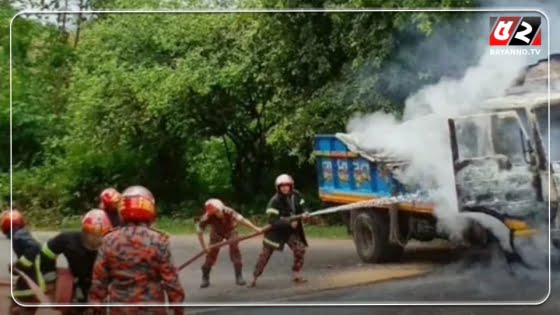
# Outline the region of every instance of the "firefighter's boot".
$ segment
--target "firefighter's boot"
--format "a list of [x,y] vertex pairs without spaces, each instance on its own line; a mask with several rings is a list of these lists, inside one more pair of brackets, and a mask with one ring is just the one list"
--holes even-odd
[[300,272],[294,272],[292,277],[292,281],[296,284],[300,284],[308,282],[306,281],[308,280],[304,278],[302,273]]
[[236,284],[242,286],[246,285],[246,281],[243,279],[242,272],[242,267],[240,266],[235,266],[235,272]]
[[209,287],[210,284],[209,279],[210,269],[208,268],[204,268],[203,266],[202,271],[202,281],[200,287],[201,288],[205,288]]

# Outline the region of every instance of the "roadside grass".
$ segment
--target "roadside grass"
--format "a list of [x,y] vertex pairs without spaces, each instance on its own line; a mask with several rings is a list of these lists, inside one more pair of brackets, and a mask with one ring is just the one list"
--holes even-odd
[[[194,218],[168,217],[159,217],[153,226],[157,229],[164,231],[170,234],[179,235],[187,235],[196,233],[196,221]],[[306,236],[310,238],[337,239],[347,239],[352,237],[347,234],[345,225],[322,225],[306,225],[305,228]],[[59,228],[61,230],[67,230],[80,229],[81,222],[80,224],[81,217],[77,216],[72,216],[64,219]],[[39,231],[51,231],[56,230],[55,228],[46,226],[34,226],[33,229]],[[239,232],[241,236],[253,233],[253,231],[243,226],[239,226]],[[252,221],[258,226],[263,226],[267,224],[262,218],[256,217]]]

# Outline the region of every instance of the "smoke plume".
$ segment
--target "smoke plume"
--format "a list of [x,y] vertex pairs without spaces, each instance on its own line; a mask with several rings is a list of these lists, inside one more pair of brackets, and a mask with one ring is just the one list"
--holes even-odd
[[404,120],[398,120],[393,114],[377,113],[351,119],[347,126],[348,132],[367,150],[381,150],[411,162],[408,166],[398,178],[406,185],[416,186],[426,190],[435,191],[434,199],[437,205],[437,215],[443,216],[447,213],[457,213],[457,207],[447,118],[462,115],[474,114],[483,110],[480,105],[484,99],[503,95],[517,75],[526,63],[526,59],[518,56],[510,57],[484,55],[479,64],[467,70],[464,76],[458,79],[444,78],[435,84],[426,86],[407,98],[405,103]]
[[[481,34],[475,42],[467,42],[451,47],[447,44],[453,40],[439,35],[428,40],[436,55],[438,47],[445,47],[445,55],[453,55],[455,59],[472,58],[472,49],[466,49],[465,45],[477,48],[475,54],[481,57],[476,64],[466,69],[461,77],[443,77],[438,82],[423,87],[406,98],[403,119],[399,120],[395,116],[379,112],[363,116],[355,116],[348,122],[347,131],[364,149],[372,151],[383,151],[398,157],[407,159],[410,163],[397,177],[404,184],[418,187],[423,190],[432,191],[432,199],[436,205],[435,213],[439,220],[440,228],[449,234],[463,229],[462,224],[455,214],[458,213],[450,143],[447,119],[456,116],[476,114],[489,109],[482,106],[484,100],[505,95],[507,90],[526,66],[532,62],[529,56],[499,56],[490,54],[488,43],[489,15],[483,14],[475,16],[476,28]],[[449,64],[448,60],[438,59],[432,67],[440,69]],[[537,59],[546,58],[545,49]],[[433,56],[429,62],[435,62]]]

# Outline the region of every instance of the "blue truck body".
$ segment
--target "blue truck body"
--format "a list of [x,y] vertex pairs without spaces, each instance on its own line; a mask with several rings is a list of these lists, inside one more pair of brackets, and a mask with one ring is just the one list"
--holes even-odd
[[319,188],[319,194],[322,196],[352,196],[358,198],[379,198],[392,196],[394,194],[402,194],[406,193],[405,187],[400,183],[386,170],[380,165],[350,151],[346,145],[334,135],[315,135],[314,147]]

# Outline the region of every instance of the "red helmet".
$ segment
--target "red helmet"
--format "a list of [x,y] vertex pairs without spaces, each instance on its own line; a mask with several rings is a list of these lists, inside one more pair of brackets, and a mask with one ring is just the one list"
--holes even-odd
[[101,202],[103,206],[103,209],[107,211],[118,211],[122,198],[121,194],[115,189],[113,188],[106,188],[108,189],[103,190],[101,194],[100,195]]
[[86,213],[82,220],[82,231],[89,234],[104,235],[109,231],[112,227],[110,220],[105,211],[98,209],[93,209]]
[[20,229],[26,225],[23,215],[16,209],[12,209],[12,211],[7,210],[2,213],[0,218],[2,231],[5,235],[11,234],[10,233],[12,226],[14,231]]
[[208,215],[212,215],[216,213],[217,212],[222,212],[225,206],[221,200],[213,198],[214,199],[210,199],[205,202],[205,210]]
[[121,217],[124,222],[143,222],[150,223],[155,220],[156,214],[155,199],[149,190],[142,186],[131,186],[122,193],[123,202],[122,200],[122,206],[119,211]]
[[275,181],[275,186],[277,190],[278,190],[280,186],[285,185],[290,185],[293,190],[294,185],[294,181],[291,176],[286,174],[282,174],[277,177]]

